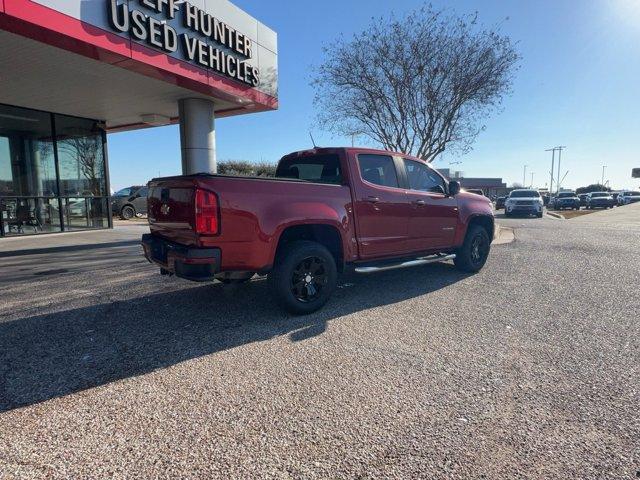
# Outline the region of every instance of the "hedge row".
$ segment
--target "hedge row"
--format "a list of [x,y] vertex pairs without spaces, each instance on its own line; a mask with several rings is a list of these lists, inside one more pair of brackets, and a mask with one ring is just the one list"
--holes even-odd
[[226,160],[218,163],[218,173],[227,175],[250,176],[254,176],[275,177],[276,165],[267,162],[257,163],[251,163],[247,161]]

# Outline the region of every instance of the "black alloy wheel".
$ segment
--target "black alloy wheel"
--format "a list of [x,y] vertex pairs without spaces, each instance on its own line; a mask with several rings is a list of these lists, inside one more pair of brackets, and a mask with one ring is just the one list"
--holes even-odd
[[481,265],[484,261],[488,255],[489,251],[489,244],[485,235],[478,234],[473,237],[471,245],[471,260],[474,265]]
[[337,269],[336,260],[326,247],[316,242],[301,240],[286,245],[279,251],[273,268],[269,275],[269,281],[274,295],[279,304],[288,311],[295,314],[306,314],[311,313],[319,309],[327,302],[337,286]]
[[477,272],[484,266],[490,253],[491,241],[487,232],[484,228],[478,225],[475,225],[469,228],[462,247],[457,250],[454,263],[459,270],[472,273]]
[[327,283],[328,278],[325,259],[318,257],[307,257],[299,263],[293,271],[291,277],[291,290],[296,299],[301,302],[306,303],[313,301],[319,297],[323,289]]

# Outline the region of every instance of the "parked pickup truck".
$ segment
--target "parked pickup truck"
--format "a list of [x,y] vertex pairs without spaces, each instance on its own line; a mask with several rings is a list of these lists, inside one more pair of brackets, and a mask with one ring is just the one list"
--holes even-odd
[[358,148],[318,148],[286,155],[279,161],[275,178],[202,174],[153,179],[149,184],[148,214],[151,233],[142,237],[146,259],[159,265],[162,273],[200,282],[218,279],[226,283],[247,281],[255,275],[267,275],[274,296],[285,309],[297,314],[310,313],[322,307],[336,288],[338,274],[349,269],[365,273],[452,259],[459,270],[467,272],[479,271],[487,260],[494,231],[494,219],[491,204],[487,198],[461,191],[459,182],[447,180],[422,160],[398,153]]

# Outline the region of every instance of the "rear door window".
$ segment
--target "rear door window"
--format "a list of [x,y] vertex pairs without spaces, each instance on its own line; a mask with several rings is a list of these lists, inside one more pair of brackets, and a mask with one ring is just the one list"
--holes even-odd
[[392,156],[372,154],[362,154],[358,156],[358,162],[361,176],[363,180],[376,185],[388,187],[399,188],[399,182],[394,161]]

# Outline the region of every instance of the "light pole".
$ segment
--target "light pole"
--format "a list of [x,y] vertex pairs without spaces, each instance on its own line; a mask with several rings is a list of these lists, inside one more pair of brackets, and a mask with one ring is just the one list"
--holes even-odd
[[531,172],[531,181],[530,188],[533,188],[533,180],[535,172]]
[[603,165],[602,170],[602,176],[601,185],[604,186],[605,169],[608,167],[605,165]]
[[557,191],[559,194],[561,181],[560,182],[561,168],[561,158],[563,149],[567,147],[565,146],[560,146],[555,148],[559,151],[558,166],[558,179],[556,187],[557,187]]
[[524,188],[526,185],[526,177],[527,165],[524,165],[523,180],[522,184]]
[[554,172],[555,168],[555,154],[556,148],[554,147],[555,148],[544,150],[547,151],[552,151],[552,162],[550,175],[549,194],[551,195],[553,192]]

